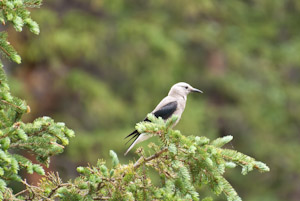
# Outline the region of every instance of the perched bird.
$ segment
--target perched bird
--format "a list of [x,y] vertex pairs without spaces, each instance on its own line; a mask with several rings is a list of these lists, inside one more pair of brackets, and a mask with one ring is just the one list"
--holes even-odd
[[[187,97],[187,96],[190,92],[194,92],[203,93],[201,90],[194,88],[190,85],[187,83],[183,82],[179,82],[172,86],[167,96],[163,99],[161,101],[151,113],[156,117],[160,117],[166,121],[169,118],[173,116],[171,115],[177,115],[178,117],[177,121],[175,122],[173,126],[174,126],[178,123],[185,108]],[[136,130],[135,130],[127,136],[125,138],[131,137],[127,143],[133,139],[132,143],[124,155],[128,155],[126,154],[137,144],[151,137],[151,135],[142,133],[140,133]],[[149,121],[147,117],[142,121]]]

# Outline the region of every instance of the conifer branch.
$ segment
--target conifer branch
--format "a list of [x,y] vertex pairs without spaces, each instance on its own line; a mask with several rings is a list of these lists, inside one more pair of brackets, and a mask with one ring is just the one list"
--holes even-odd
[[[62,152],[69,143],[70,138],[74,137],[74,131],[66,127],[64,123],[57,123],[49,117],[38,118],[31,123],[25,123],[21,121],[22,115],[28,112],[28,107],[24,101],[12,96],[9,89],[2,64],[0,62],[0,76],[1,80],[0,85],[1,108],[0,109],[0,152],[0,200],[7,199],[19,200],[16,196],[30,192],[27,197],[27,200],[31,200],[37,197],[40,199],[47,200],[47,196],[40,194],[40,188],[36,186],[30,186],[27,182],[22,180],[19,174],[22,169],[31,174],[35,172],[41,175],[45,174],[43,167],[39,164],[35,164],[27,158],[18,154],[13,154],[12,150],[19,150],[24,149],[36,156],[36,158],[40,163],[48,165],[50,161],[50,156],[56,155]],[[11,181],[21,182],[26,186],[27,190],[21,191],[19,194],[13,195],[12,191],[5,185]],[[6,45],[6,41],[1,40],[7,36],[0,33],[0,47],[2,43]]]
[[15,197],[17,197],[28,192],[29,191],[28,188],[25,189],[15,194]]
[[153,155],[146,158],[142,157],[140,157],[136,163],[134,165],[134,169],[137,169],[138,168],[145,163],[152,160],[157,158],[162,154],[168,150],[168,148],[166,147],[164,148],[160,151],[154,154]]
[[1,50],[9,57],[12,55],[10,54],[9,53],[4,47],[0,46]]
[[[69,143],[70,138],[74,137],[74,132],[66,127],[64,123],[58,123],[48,117],[38,118],[31,123],[23,123],[20,117],[27,112],[28,108],[25,102],[11,95],[1,61],[0,62],[0,95],[1,99],[0,120],[0,200],[54,200],[58,199],[67,200],[82,200],[86,199],[101,200],[200,200],[199,195],[196,189],[206,185],[217,195],[223,194],[229,201],[233,200],[237,201],[241,200],[236,191],[226,179],[224,174],[227,168],[233,168],[237,165],[242,166],[242,174],[246,174],[254,169],[264,172],[269,171],[269,166],[235,150],[225,149],[221,147],[232,140],[232,136],[227,136],[211,141],[203,136],[192,136],[186,137],[176,130],[171,129],[177,117],[173,116],[165,122],[162,118],[157,118],[153,115],[148,115],[149,122],[137,123],[136,128],[139,132],[158,136],[161,142],[159,145],[152,143],[150,148],[154,151],[153,155],[147,156],[141,148],[138,153],[140,157],[135,163],[120,164],[117,154],[111,150],[110,154],[112,161],[111,169],[107,167],[105,161],[99,160],[96,166],[80,167],[76,168],[80,176],[64,184],[58,174],[51,173],[43,177],[38,185],[31,185],[20,177],[20,169],[24,170],[31,174],[35,172],[41,175],[46,173],[40,164],[33,164],[31,160],[19,154],[12,154],[11,149],[24,149],[35,155],[39,163],[44,164],[49,164],[51,156],[61,153]],[[28,7],[37,7],[41,5],[42,0],[10,1],[0,0],[0,21],[4,26],[7,22],[11,22],[17,31],[21,31],[26,25],[32,33],[39,34],[39,25],[31,19]],[[0,53],[15,62],[20,63],[21,58],[7,40],[7,34],[0,31]],[[23,183],[26,189],[16,194],[6,185],[11,181],[15,181]],[[160,175],[162,183],[156,186],[147,175],[150,169],[155,171]]]
[[1,100],[1,102],[2,102],[9,105],[19,109],[22,110],[22,108],[14,104],[4,100]]
[[[237,193],[227,180],[223,176],[226,167],[225,163],[231,162],[246,161],[241,164],[248,168],[247,170],[251,171],[250,165],[255,166],[258,162],[252,158],[236,151],[221,148],[220,145],[230,141],[227,136],[211,142],[205,137],[191,136],[187,138],[178,131],[173,130],[164,122],[154,118],[153,122],[139,123],[138,129],[151,131],[151,134],[156,133],[161,138],[163,138],[163,146],[158,146],[151,142],[151,148],[156,152],[148,157],[141,148],[139,151],[140,157],[134,164],[132,163],[121,165],[117,156],[113,151],[109,151],[112,158],[112,168],[108,169],[103,160],[99,160],[97,166],[79,167],[76,170],[82,175],[74,180],[63,184],[58,175],[50,174],[45,177],[36,187],[28,186],[28,191],[23,192],[31,192],[35,199],[52,199],[70,197],[74,196],[81,200],[88,196],[95,200],[118,200],[122,199],[129,200],[163,200],[172,197],[173,200],[183,199],[194,200],[199,200],[198,192],[194,190],[206,183],[216,195],[223,193],[228,200],[241,200]],[[165,179],[163,185],[159,187],[155,186],[147,175],[150,167],[155,170]],[[268,171],[268,169],[259,168],[262,171]],[[41,193],[48,189],[46,193]],[[259,166],[264,167],[260,164]]]

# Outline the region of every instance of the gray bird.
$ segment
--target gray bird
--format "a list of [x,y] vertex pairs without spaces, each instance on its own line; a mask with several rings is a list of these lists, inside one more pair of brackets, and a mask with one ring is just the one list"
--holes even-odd
[[[177,121],[175,122],[173,126],[174,126],[178,123],[185,108],[187,97],[187,96],[190,92],[194,92],[203,93],[202,91],[193,87],[187,83],[183,82],[179,82],[172,86],[167,96],[163,99],[161,101],[151,113],[156,117],[160,117],[166,121],[169,118],[173,115],[177,115],[178,117]],[[128,141],[127,143],[133,139],[132,143],[124,155],[128,155],[126,154],[137,144],[151,137],[151,135],[149,134],[140,133],[136,130],[135,130],[127,136],[126,135],[125,139],[131,136],[132,136]],[[147,117],[142,121],[150,121]]]

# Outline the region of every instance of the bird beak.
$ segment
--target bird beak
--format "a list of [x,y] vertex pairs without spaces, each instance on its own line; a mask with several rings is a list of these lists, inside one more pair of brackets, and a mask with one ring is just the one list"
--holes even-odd
[[192,87],[191,92],[203,93],[201,90],[194,88],[193,89]]

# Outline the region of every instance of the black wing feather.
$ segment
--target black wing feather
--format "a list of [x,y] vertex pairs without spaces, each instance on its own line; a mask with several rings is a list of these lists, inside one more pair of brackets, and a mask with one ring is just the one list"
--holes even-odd
[[177,101],[172,101],[174,102],[171,102],[162,107],[153,114],[157,117],[163,117],[161,118],[165,120],[172,116],[172,114],[176,111],[177,107]]
[[[177,107],[177,101],[173,101],[165,105],[155,112],[153,113],[155,117],[160,117],[165,120],[172,116],[172,114],[176,111]],[[132,143],[137,139],[140,134],[137,130],[134,130],[134,131],[124,138],[125,139],[131,136],[133,136],[124,144],[126,144],[133,139],[134,139]],[[142,121],[146,121],[148,122],[150,121],[147,117]]]

